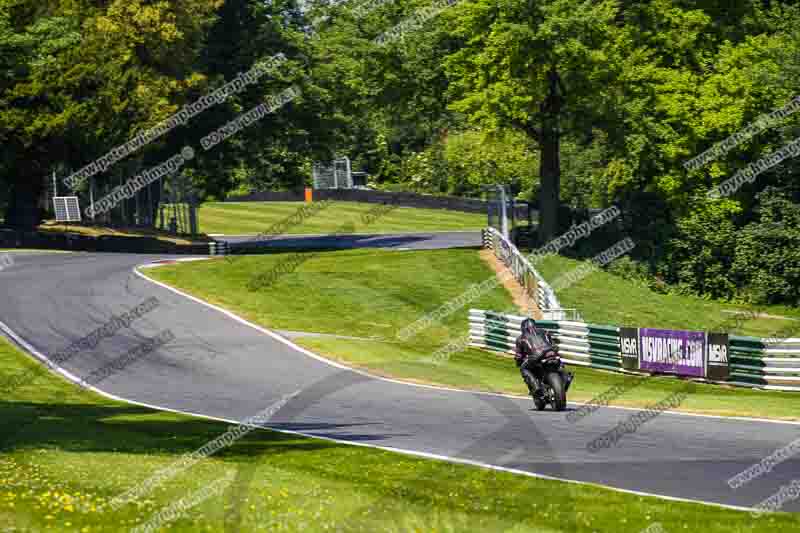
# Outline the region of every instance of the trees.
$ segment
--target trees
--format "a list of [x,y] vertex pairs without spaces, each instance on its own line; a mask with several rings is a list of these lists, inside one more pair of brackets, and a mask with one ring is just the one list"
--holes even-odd
[[153,125],[177,110],[176,95],[204,81],[204,77],[190,70],[206,27],[223,0],[181,0],[151,4],[139,0],[127,1],[117,0],[101,6],[88,1],[47,0],[0,0],[0,56],[3,62],[0,80],[0,178],[10,189],[10,201],[6,211],[6,224],[30,229],[42,219],[37,206],[45,178],[57,163],[77,169],[129,139],[139,130]]
[[[286,87],[299,86],[303,95],[208,152],[198,152],[190,170],[196,188],[218,198],[236,189],[297,187],[308,179],[311,160],[346,155],[380,182],[428,192],[477,195],[486,181],[521,182],[522,190],[539,202],[544,239],[561,231],[557,209],[562,202],[578,208],[621,205],[639,258],[668,281],[692,291],[730,298],[752,284],[751,269],[764,273],[767,267],[738,253],[736,243],[748,235],[764,234],[762,207],[773,195],[757,196],[766,186],[780,190],[787,209],[800,201],[791,185],[799,179],[800,160],[788,159],[730,197],[713,201],[704,193],[745,166],[800,136],[800,112],[763,130],[703,166],[687,170],[684,163],[800,94],[800,6],[784,1],[765,3],[759,0],[594,0],[460,0],[388,45],[380,46],[373,39],[416,13],[432,13],[430,0],[395,0],[365,9],[335,0],[261,2],[252,0],[177,0],[172,2],[60,0],[0,0],[0,184],[0,203],[7,201],[6,222],[23,227],[36,225],[42,184],[56,165],[75,171],[278,51],[290,58],[280,69],[128,157],[96,179],[125,178],[129,166],[149,167],[163,160]],[[314,25],[315,38],[303,33]]]
[[486,128],[513,127],[526,134],[530,143],[539,149],[541,188],[539,199],[541,215],[541,235],[546,239],[555,236],[559,229],[557,217],[560,200],[560,143],[565,132],[584,138],[591,132],[593,121],[602,120],[611,95],[606,91],[608,80],[618,77],[622,58],[619,43],[621,37],[614,24],[618,5],[612,1],[592,3],[573,0],[555,0],[536,2],[521,0],[499,3],[489,0],[478,0],[463,6],[452,14],[453,35],[463,40],[464,46],[446,58],[445,63],[456,97],[452,108],[467,115],[469,120]]

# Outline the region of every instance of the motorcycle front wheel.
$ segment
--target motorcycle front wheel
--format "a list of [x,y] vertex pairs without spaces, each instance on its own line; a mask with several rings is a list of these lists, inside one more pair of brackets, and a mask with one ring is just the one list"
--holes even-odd
[[566,394],[565,385],[560,374],[556,372],[549,372],[545,378],[547,385],[549,386],[554,410],[558,411],[562,411],[566,409]]

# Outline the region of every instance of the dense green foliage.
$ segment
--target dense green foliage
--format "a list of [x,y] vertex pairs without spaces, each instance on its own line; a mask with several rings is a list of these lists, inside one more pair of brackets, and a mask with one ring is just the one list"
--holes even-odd
[[544,237],[572,220],[557,209],[559,202],[574,208],[622,206],[626,231],[638,243],[634,255],[648,275],[679,291],[723,298],[798,304],[795,215],[800,201],[798,158],[788,158],[727,198],[710,199],[705,192],[799,136],[800,112],[778,121],[699,168],[687,170],[684,163],[800,95],[800,7],[791,1],[733,0],[596,0],[461,0],[381,47],[373,39],[431,5],[427,0],[368,2],[214,0],[161,2],[0,0],[0,182],[0,203],[7,202],[6,223],[28,227],[38,220],[36,210],[47,175],[74,171],[272,55],[282,51],[290,59],[281,68],[111,167],[96,179],[111,182],[158,163],[286,87],[297,85],[303,95],[192,161],[187,169],[204,198],[219,199],[234,191],[293,188],[309,182],[311,162],[346,154],[378,187],[479,197],[483,184],[502,182],[541,208]]

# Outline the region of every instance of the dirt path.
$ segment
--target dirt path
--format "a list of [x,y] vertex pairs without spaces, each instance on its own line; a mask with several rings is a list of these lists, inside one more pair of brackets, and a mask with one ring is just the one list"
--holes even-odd
[[493,251],[489,249],[484,249],[479,252],[481,259],[489,265],[499,278],[505,273],[509,273],[505,278],[502,284],[511,295],[515,305],[521,315],[532,316],[537,320],[542,318],[542,313],[538,308],[534,299],[528,297],[521,285],[510,275],[509,269],[495,256]]

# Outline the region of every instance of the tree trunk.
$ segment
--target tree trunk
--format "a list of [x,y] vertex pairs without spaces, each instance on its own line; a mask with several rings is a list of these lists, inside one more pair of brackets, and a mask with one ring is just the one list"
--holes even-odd
[[41,177],[33,176],[29,175],[24,177],[19,177],[12,183],[9,201],[5,215],[6,225],[19,229],[30,230],[34,229],[42,222],[41,211],[39,205],[39,201],[43,190]]
[[553,128],[546,119],[542,127],[541,144],[540,171],[541,185],[539,197],[540,222],[539,233],[542,244],[558,235],[558,214],[560,203],[560,160],[559,156],[560,136],[557,127]]
[[551,67],[548,73],[548,94],[541,106],[542,120],[542,125],[540,137],[540,173],[541,183],[539,207],[540,211],[540,219],[539,236],[541,241],[545,242],[557,236],[559,230],[558,221],[558,215],[560,203],[560,136],[559,119],[564,101],[564,90],[555,67]]

